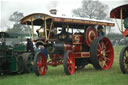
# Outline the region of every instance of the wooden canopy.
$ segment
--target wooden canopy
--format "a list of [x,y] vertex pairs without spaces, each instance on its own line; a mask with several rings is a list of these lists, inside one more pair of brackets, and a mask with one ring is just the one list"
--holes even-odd
[[100,20],[92,19],[84,18],[72,17],[60,16],[48,14],[40,13],[33,13],[35,14],[31,14],[27,16],[26,16],[22,19],[21,20],[21,24],[24,24],[33,25],[31,24],[35,25],[39,25],[39,27],[42,23],[43,25],[44,20],[51,22],[52,21],[54,23],[59,23],[57,24],[62,23],[68,24],[71,25],[69,24],[76,25],[74,24],[87,25],[97,25],[110,26],[114,26],[115,24],[113,22],[104,20]]
[[128,4],[124,5],[122,5],[115,8],[111,11],[110,16],[112,18],[114,18],[121,19],[121,10],[122,12],[122,19],[123,19],[127,18],[128,16]]

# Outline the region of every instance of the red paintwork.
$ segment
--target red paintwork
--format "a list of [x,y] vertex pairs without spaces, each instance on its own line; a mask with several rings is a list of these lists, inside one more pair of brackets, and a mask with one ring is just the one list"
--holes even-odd
[[71,50],[72,49],[70,44],[64,44],[65,51],[66,50]]
[[41,55],[38,55],[37,62],[37,66],[40,73],[40,75],[45,75],[47,67],[47,62],[46,64],[47,60],[46,58],[43,54],[39,54]]
[[[104,37],[105,38],[102,38],[99,42],[97,49],[97,55],[99,62],[101,61],[102,62],[106,59],[105,63],[103,67],[104,71],[105,70],[109,69],[112,65],[113,64],[114,54],[112,45],[109,39]],[[103,56],[102,52],[104,49],[105,54]],[[104,58],[103,59],[103,57],[104,57]]]
[[46,65],[50,65],[56,67],[58,65],[64,64],[63,63],[63,61],[62,60],[58,60],[52,59],[46,63],[48,64]]
[[97,34],[96,28],[88,28],[86,31],[85,35],[86,37],[85,42],[85,46],[87,44],[89,47],[91,43],[97,36],[98,38],[98,32]]
[[77,58],[85,58],[90,57],[90,52],[73,52],[73,53],[76,59]]
[[47,63],[47,65],[50,65],[56,67],[58,65],[59,65],[63,64],[62,59],[63,59],[63,55],[59,54],[52,54],[54,55],[50,55],[50,59],[51,58]]
[[120,12],[121,8],[122,10],[122,16],[123,14],[122,18],[124,19],[128,17],[128,4],[124,5],[122,5],[117,7],[111,11],[110,16],[112,18],[114,18],[121,19]]
[[126,30],[122,32],[123,37],[128,37],[128,29],[124,29]]
[[75,71],[75,60],[74,56],[72,52],[69,52],[67,58],[68,56],[67,61],[67,65],[69,73],[71,76]]
[[49,58],[56,59],[62,59],[63,57],[63,55],[59,54],[54,54],[49,56],[51,57]]
[[74,34],[73,37],[73,44],[83,44],[83,35],[78,34]]
[[[121,9],[122,11],[122,19],[124,19],[128,17],[128,4],[124,4],[126,5],[122,5],[117,7],[111,11],[110,16],[112,18],[121,19]],[[125,31],[121,31],[124,38],[125,37],[128,35],[128,29],[125,29]]]
[[72,51],[75,52],[80,52],[82,49],[82,45],[72,45]]

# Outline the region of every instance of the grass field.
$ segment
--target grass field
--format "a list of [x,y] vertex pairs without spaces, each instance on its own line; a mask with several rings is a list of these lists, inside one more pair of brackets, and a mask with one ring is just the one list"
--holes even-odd
[[87,65],[84,70],[76,71],[74,75],[69,76],[65,75],[62,65],[57,67],[50,67],[49,65],[48,72],[47,71],[46,75],[37,77],[35,74],[36,73],[32,73],[20,75],[8,75],[0,76],[0,85],[128,85],[128,75],[124,75],[120,70],[119,63],[119,55],[122,48],[122,46],[118,46],[114,47],[114,55],[115,53],[114,62],[112,68],[108,70],[104,71],[98,71],[94,69],[92,65]]

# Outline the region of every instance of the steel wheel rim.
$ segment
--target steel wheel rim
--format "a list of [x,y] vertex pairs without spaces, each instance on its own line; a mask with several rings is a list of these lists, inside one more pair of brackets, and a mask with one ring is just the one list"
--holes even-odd
[[19,66],[18,71],[20,73],[24,72],[23,71],[23,59],[20,55],[19,57],[19,61],[18,59],[19,64],[18,68]]
[[99,63],[99,64],[101,67],[101,68],[105,70],[110,68],[112,66],[113,62],[114,55],[112,45],[110,41],[106,38],[104,38],[100,40],[98,44],[97,51],[97,55]]
[[40,74],[40,75],[44,75],[46,72],[46,67],[47,67],[46,63],[46,59],[44,55],[43,54],[39,54],[37,60],[37,67]]
[[128,73],[128,50],[125,50],[123,58],[124,70],[125,68],[126,73]]
[[75,60],[73,55],[72,52],[69,52],[68,56],[67,57],[67,66],[70,74],[73,74],[75,71]]
[[34,56],[32,55],[31,54],[28,58],[27,67],[28,65],[28,69],[31,73],[33,71],[34,61]]

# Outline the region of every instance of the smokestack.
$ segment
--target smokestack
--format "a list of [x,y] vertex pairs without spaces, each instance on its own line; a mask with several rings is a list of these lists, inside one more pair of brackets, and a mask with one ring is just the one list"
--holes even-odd
[[57,10],[56,9],[52,9],[51,8],[50,13],[56,15],[57,14]]

